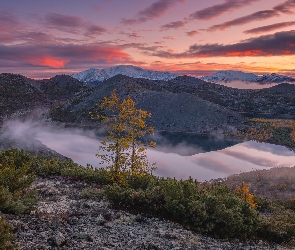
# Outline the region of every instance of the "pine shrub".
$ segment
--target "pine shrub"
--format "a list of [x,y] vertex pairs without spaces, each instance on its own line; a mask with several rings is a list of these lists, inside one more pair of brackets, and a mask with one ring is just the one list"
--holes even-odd
[[12,234],[13,228],[13,226],[7,222],[5,220],[3,216],[0,216],[0,250],[10,250],[15,249],[14,245],[10,242],[16,237]]
[[260,218],[258,213],[247,200],[241,199],[235,192],[231,192],[224,184],[201,184],[191,179],[190,180],[180,181],[174,179],[154,178],[147,184],[147,176],[143,180],[144,189],[137,184],[137,188],[133,186],[134,183],[128,186],[124,186],[116,184],[106,186],[105,190],[105,194],[112,204],[116,207],[127,209],[134,212],[142,212],[175,221],[192,230],[220,238],[238,238],[243,239],[251,237],[255,235],[260,225]]
[[31,172],[30,166],[32,159],[30,156],[22,151],[14,149],[4,151],[0,151],[0,211],[4,212],[20,214],[21,213],[26,213],[31,211],[37,203],[37,199],[35,193],[35,191],[30,189],[30,187],[35,178],[35,174]]

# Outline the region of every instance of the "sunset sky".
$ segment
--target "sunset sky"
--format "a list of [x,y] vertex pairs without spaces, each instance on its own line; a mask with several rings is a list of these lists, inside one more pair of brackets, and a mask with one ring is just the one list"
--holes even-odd
[[19,73],[31,78],[48,78],[60,73],[69,74],[85,70],[92,67],[97,68],[103,68],[121,64],[132,64],[146,69],[170,71],[182,74],[191,74],[199,76],[211,74],[215,71],[232,69],[259,74],[272,73],[270,72],[295,76],[295,0],[143,0],[52,0],[48,1],[32,0],[9,0],[0,2],[0,73]]

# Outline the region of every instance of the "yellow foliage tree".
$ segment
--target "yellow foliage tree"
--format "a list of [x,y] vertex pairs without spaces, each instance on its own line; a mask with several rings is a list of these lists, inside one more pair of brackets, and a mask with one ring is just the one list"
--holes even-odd
[[241,199],[247,201],[253,208],[257,208],[257,205],[254,200],[254,195],[250,193],[249,188],[252,185],[249,183],[247,183],[243,181],[241,186],[238,186],[235,191]]
[[[99,105],[99,108],[105,111],[105,115],[91,114],[92,118],[100,118],[108,134],[101,143],[100,150],[106,152],[105,154],[96,154],[97,158],[101,158],[103,164],[106,163],[114,182],[115,181],[123,184],[129,176],[135,176],[144,175],[155,170],[155,164],[149,164],[146,154],[147,148],[142,144],[141,139],[145,134],[153,134],[154,128],[147,125],[145,121],[148,118],[152,115],[146,111],[137,108],[135,103],[129,95],[125,100],[120,100],[115,89],[109,97],[105,97]],[[149,147],[154,147],[155,143],[151,142]]]

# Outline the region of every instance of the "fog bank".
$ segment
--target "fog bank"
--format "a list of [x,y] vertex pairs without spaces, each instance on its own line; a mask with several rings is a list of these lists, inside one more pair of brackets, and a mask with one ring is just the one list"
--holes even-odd
[[[157,169],[154,173],[159,176],[181,179],[186,179],[190,176],[195,179],[202,181],[219,178],[223,178],[233,174],[250,171],[256,169],[262,169],[282,166],[287,167],[294,166],[295,158],[295,153],[284,147],[265,143],[258,143],[253,141],[240,143],[230,147],[225,147],[215,151],[207,152],[208,147],[203,146],[197,141],[190,141],[189,137],[177,135],[178,139],[168,138],[157,133],[157,140],[161,142],[158,148],[147,150],[148,159],[151,163],[156,162]],[[96,131],[78,128],[69,128],[59,125],[39,123],[28,121],[24,122],[20,121],[11,121],[5,123],[3,133],[7,137],[20,139],[29,142],[34,138],[41,142],[48,147],[67,157],[72,158],[73,161],[84,166],[90,163],[94,167],[104,167],[100,164],[100,160],[95,155],[98,151],[102,137],[98,136]],[[213,143],[215,139],[211,138]],[[198,140],[198,136],[194,139]]]

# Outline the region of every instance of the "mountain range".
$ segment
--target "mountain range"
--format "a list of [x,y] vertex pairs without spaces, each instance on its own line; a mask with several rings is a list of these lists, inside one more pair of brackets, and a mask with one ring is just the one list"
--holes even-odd
[[131,65],[120,65],[112,67],[103,69],[97,69],[91,68],[82,72],[73,74],[71,76],[77,80],[91,84],[96,84],[96,83],[104,81],[111,78],[112,77],[120,74],[131,77],[136,78],[143,78],[151,80],[162,80],[166,81],[175,78],[180,75],[167,72],[148,70],[142,69],[142,68]]
[[92,85],[81,82],[68,75],[60,75],[44,80],[34,80],[21,75],[11,74],[0,74],[0,123],[8,118],[29,116],[34,119],[69,123],[75,125],[96,126],[96,122],[91,119],[88,112],[99,112],[97,104],[104,96],[108,96],[116,88],[120,98],[125,98],[129,95],[135,100],[137,107],[153,113],[149,123],[158,130],[170,132],[181,132],[204,133],[215,131],[230,132],[242,126],[246,116],[277,118],[286,118],[295,119],[295,104],[294,100],[295,90],[295,84],[284,83],[268,88],[255,90],[251,89],[241,89],[233,88],[219,84],[211,83],[195,77],[185,76],[178,76],[170,80],[151,80],[143,78],[135,78],[119,74],[112,77],[98,84]]
[[[101,69],[90,68],[90,69],[77,73],[70,75],[74,78],[80,81],[90,84],[96,84],[102,82],[115,76],[120,74],[134,78],[142,78],[150,80],[159,80],[168,81],[174,79],[181,75],[168,72],[159,71],[147,70],[131,65],[120,65],[112,67]],[[248,82],[261,84],[286,83],[290,83],[295,82],[294,78],[274,73],[268,74],[261,76],[251,73],[247,73],[242,71],[228,70],[218,71],[210,76],[198,77],[203,80],[208,82],[219,83],[225,83],[235,81]]]
[[242,71],[226,70],[222,71],[218,71],[210,76],[205,76],[200,78],[205,81],[217,83],[224,82],[224,83],[234,81],[238,81],[256,83],[262,84],[283,83],[288,83],[295,82],[294,78],[283,75],[281,75],[274,73],[268,74],[261,76],[251,73],[246,73]]

